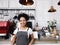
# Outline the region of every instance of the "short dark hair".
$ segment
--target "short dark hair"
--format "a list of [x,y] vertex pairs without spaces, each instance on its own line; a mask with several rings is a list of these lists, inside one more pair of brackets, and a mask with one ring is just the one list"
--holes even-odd
[[22,13],[18,15],[18,19],[20,22],[20,18],[23,17],[27,20],[25,21],[29,20],[29,18],[28,14]]

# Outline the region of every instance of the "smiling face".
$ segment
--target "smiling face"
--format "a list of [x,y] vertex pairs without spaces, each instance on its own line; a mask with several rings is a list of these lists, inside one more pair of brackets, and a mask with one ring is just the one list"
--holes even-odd
[[25,21],[27,20],[23,17],[20,18],[20,23],[22,27],[26,26],[27,21]]

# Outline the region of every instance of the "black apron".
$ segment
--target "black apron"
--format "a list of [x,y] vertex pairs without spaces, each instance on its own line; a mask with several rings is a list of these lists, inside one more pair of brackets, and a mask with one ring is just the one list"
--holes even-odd
[[18,31],[16,35],[17,35],[16,41],[16,45],[28,45],[29,42],[28,33],[27,31],[28,31],[28,28],[27,30],[26,32],[20,31]]

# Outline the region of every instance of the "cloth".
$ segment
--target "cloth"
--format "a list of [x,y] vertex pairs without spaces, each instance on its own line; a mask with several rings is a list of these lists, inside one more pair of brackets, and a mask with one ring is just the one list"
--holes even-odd
[[16,44],[17,45],[28,45],[29,41],[28,35],[27,32],[26,32],[21,31],[17,32]]
[[[27,32],[29,38],[29,35],[33,34],[33,32],[31,28],[27,29],[29,28],[26,28],[25,30],[21,30],[19,27],[19,31]],[[13,34],[17,34],[18,30],[18,28],[16,28],[14,32],[13,33]],[[27,30],[28,29],[28,32]]]

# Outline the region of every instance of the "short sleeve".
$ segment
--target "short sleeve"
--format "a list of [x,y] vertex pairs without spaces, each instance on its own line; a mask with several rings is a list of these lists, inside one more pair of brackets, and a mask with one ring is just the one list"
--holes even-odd
[[18,30],[17,27],[14,32],[13,33],[13,34],[17,34]]
[[29,28],[28,32],[30,33],[28,34],[33,34],[33,32],[31,28]]

